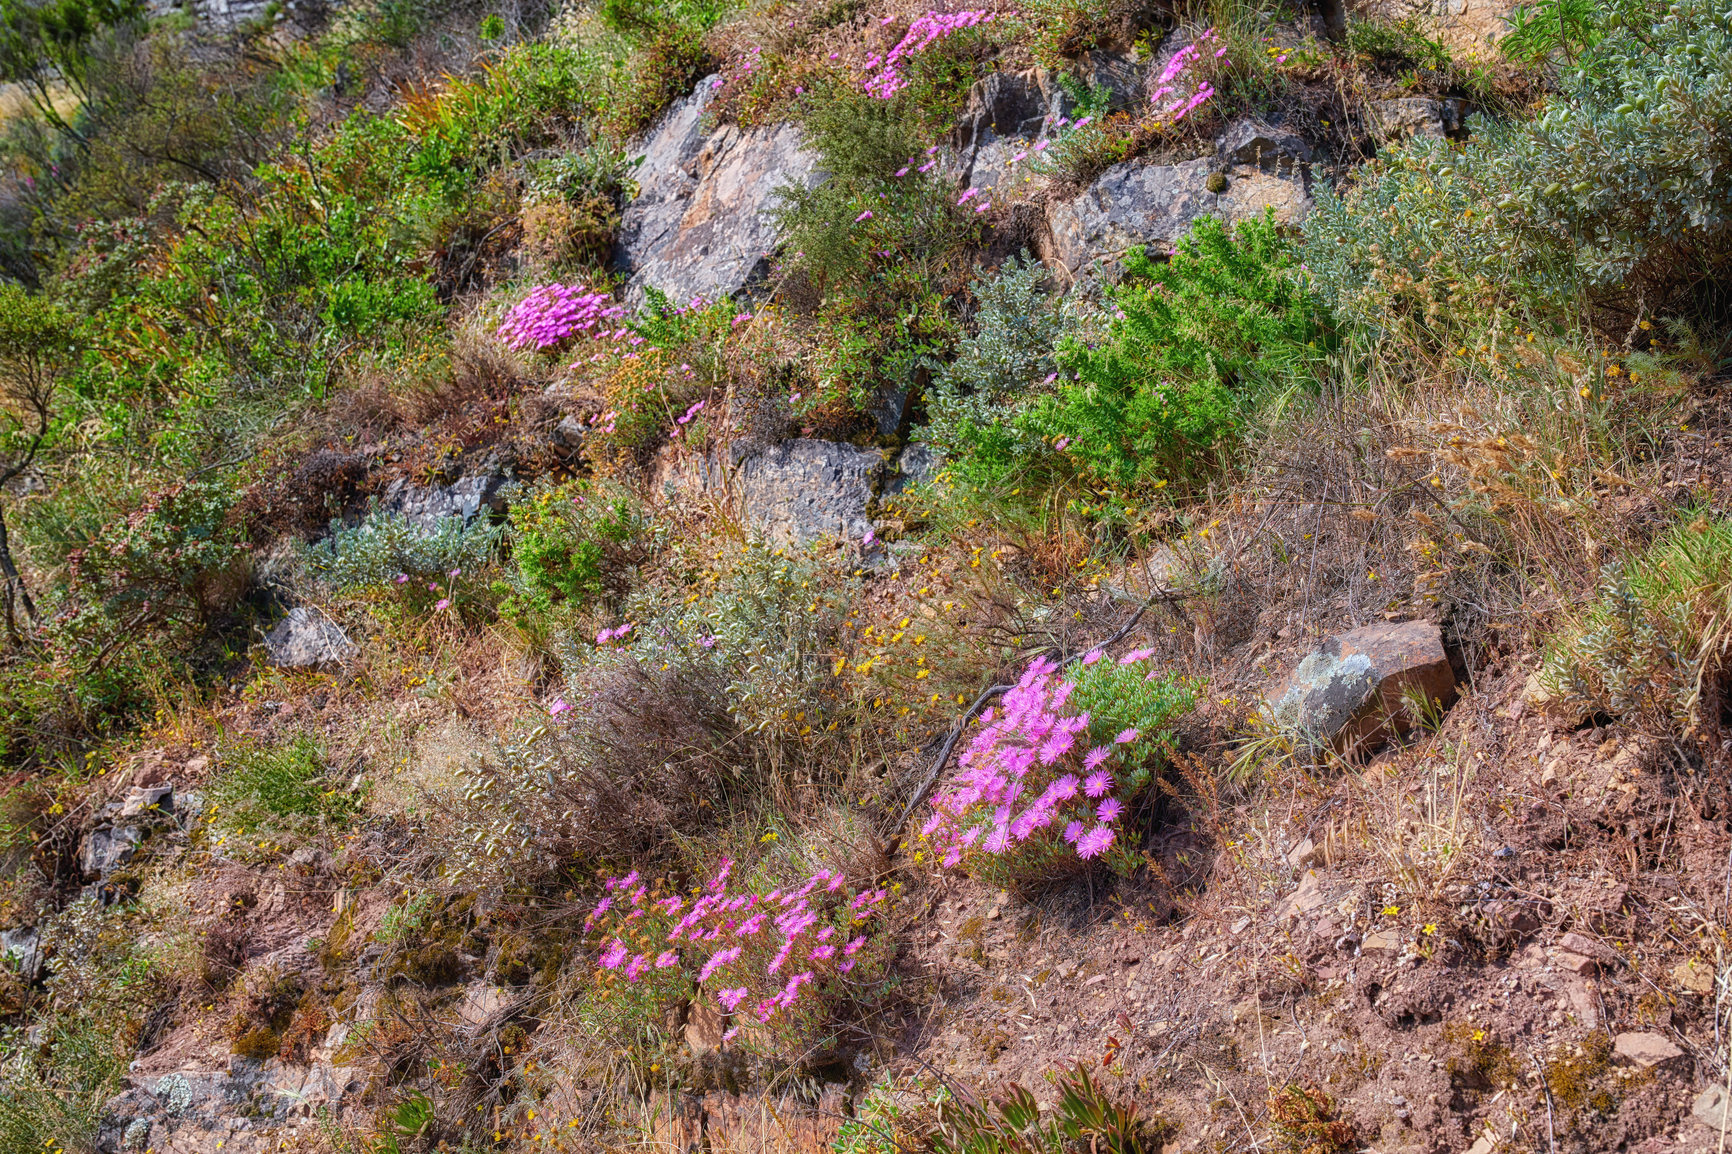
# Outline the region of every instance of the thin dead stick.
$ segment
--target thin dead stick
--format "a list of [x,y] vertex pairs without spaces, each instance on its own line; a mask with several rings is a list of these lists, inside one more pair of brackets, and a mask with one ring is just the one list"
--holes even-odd
[[1557,1149],[1555,1140],[1553,1110],[1553,1099],[1544,1070],[1530,1046],[1524,1041],[1524,1046],[1527,1050],[1539,1076],[1545,1097],[1547,1109],[1547,1123],[1548,1143],[1550,1151],[1555,1154]]

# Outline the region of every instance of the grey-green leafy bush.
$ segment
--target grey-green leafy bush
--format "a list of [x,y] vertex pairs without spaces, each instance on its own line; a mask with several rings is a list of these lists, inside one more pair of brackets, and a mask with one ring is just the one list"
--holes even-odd
[[310,546],[306,554],[310,569],[341,592],[381,591],[402,584],[424,589],[428,582],[446,582],[452,569],[469,571],[481,568],[497,554],[503,528],[482,518],[468,523],[460,516],[441,518],[430,528],[399,514],[374,511],[359,525],[351,528],[333,521],[330,536]]
[[1469,144],[1416,140],[1343,198],[1324,189],[1306,226],[1305,258],[1327,303],[1346,317],[1382,327],[1413,319],[1433,326],[1469,316],[1499,295],[1548,311],[1598,305],[1651,310],[1675,308],[1732,252],[1732,5],[1725,0],[1686,0],[1638,21],[1613,12],[1603,35],[1564,76],[1542,115],[1527,122],[1476,120]]
[[1040,439],[1010,420],[1029,394],[1040,389],[1057,368],[1053,350],[1067,330],[1067,315],[1044,289],[1045,270],[1025,252],[1021,261],[1011,257],[998,272],[977,278],[973,287],[976,303],[973,333],[958,342],[958,356],[940,372],[926,393],[927,425],[923,437],[953,460],[959,478],[974,485],[992,485],[1045,450]]
[[1688,732],[1702,725],[1706,713],[1715,725],[1727,690],[1723,649],[1728,632],[1728,613],[1732,606],[1732,520],[1688,513],[1645,552],[1604,569],[1600,593],[1573,623],[1560,630],[1548,644],[1541,672],[1541,684],[1585,713],[1603,713],[1649,724],[1663,731]]

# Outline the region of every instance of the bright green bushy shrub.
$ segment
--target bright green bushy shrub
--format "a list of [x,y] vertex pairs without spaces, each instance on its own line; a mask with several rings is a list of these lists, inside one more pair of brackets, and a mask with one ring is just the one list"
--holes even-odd
[[1732,521],[1707,514],[1687,514],[1642,554],[1603,570],[1601,591],[1577,621],[1563,629],[1547,644],[1541,682],[1584,713],[1602,713],[1641,721],[1671,732],[1696,731],[1705,709],[1714,711],[1714,725],[1729,689],[1722,643],[1727,635],[1726,608],[1732,601]]
[[1216,445],[1233,437],[1257,402],[1303,378],[1309,365],[1323,355],[1329,338],[1321,310],[1298,276],[1296,252],[1270,214],[1229,230],[1213,217],[1200,218],[1166,263],[1156,264],[1137,248],[1126,259],[1126,280],[1112,292],[1115,311],[1103,340],[1092,345],[1074,338],[1062,344],[1058,360],[1071,377],[1029,410],[1024,428],[1049,438],[1090,474],[1113,485],[1132,486],[1195,474],[1214,461]]
[[656,542],[656,527],[638,501],[619,485],[584,481],[559,484],[538,482],[515,500],[510,512],[512,573],[509,581],[510,597],[502,609],[509,615],[529,621],[583,608],[610,595],[617,596],[628,583],[629,568],[645,558]]
[[374,510],[357,526],[349,527],[333,520],[329,536],[307,547],[306,556],[310,570],[340,592],[367,594],[401,590],[407,595],[418,595],[430,583],[446,583],[453,569],[471,573],[484,567],[497,553],[504,530],[484,517],[467,522],[461,516],[442,517],[429,527],[400,514]]
[[1056,371],[1055,349],[1066,329],[1066,318],[1043,288],[1045,269],[1025,255],[1020,263],[1013,257],[996,273],[975,280],[974,332],[958,341],[956,358],[939,373],[926,394],[927,425],[922,437],[945,453],[957,478],[977,486],[992,486],[1048,449],[1039,439],[1012,419],[1031,394],[1045,386]]
[[1474,140],[1465,145],[1417,139],[1344,198],[1323,189],[1306,224],[1305,258],[1327,303],[1343,316],[1381,327],[1415,321],[1434,329],[1474,315],[1499,297],[1551,312],[1604,303],[1633,311],[1680,308],[1732,254],[1732,6],[1724,0],[1689,0],[1639,17],[1610,10],[1601,36],[1563,76],[1543,115],[1531,121],[1477,121]]

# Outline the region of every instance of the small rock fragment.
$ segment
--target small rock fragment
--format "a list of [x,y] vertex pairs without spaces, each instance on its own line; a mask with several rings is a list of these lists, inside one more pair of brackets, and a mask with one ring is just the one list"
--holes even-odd
[[1679,1063],[1686,1056],[1684,1051],[1661,1034],[1647,1032],[1628,1032],[1617,1035],[1614,1041],[1614,1052],[1617,1057],[1642,1069]]

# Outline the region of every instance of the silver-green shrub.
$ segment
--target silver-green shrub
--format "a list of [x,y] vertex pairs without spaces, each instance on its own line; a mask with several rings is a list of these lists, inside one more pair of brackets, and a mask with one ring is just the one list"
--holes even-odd
[[1344,197],[1323,189],[1306,227],[1305,259],[1327,303],[1342,315],[1381,327],[1409,318],[1434,324],[1470,316],[1494,297],[1556,310],[1620,299],[1652,309],[1669,307],[1709,266],[1732,254],[1732,4],[1725,0],[1683,0],[1649,15],[1626,5],[1609,7],[1599,38],[1559,80],[1559,90],[1538,118],[1524,122],[1475,119],[1470,144],[1422,140],[1380,162],[1374,175]]
[[496,556],[503,529],[482,519],[467,523],[461,516],[442,518],[429,527],[398,514],[373,511],[359,526],[349,527],[333,520],[330,536],[309,546],[305,553],[310,570],[341,592],[377,590],[401,583],[443,582],[454,568],[472,572]]

